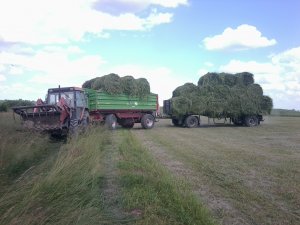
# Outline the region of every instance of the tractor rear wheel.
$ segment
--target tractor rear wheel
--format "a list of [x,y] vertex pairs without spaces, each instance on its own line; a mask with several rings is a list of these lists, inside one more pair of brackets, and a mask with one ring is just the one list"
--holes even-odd
[[147,114],[143,115],[141,120],[141,124],[144,129],[149,129],[153,128],[155,120],[154,116],[150,114]]
[[76,119],[70,119],[69,131],[71,134],[71,135],[76,137],[78,134],[78,120]]

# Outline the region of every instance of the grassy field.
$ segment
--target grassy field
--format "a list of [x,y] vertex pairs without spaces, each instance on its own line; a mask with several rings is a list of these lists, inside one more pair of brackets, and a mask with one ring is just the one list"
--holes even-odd
[[300,118],[284,117],[268,117],[260,127],[249,128],[226,125],[208,125],[207,117],[202,119],[202,127],[193,129],[179,128],[172,126],[169,120],[162,120],[151,130],[141,129],[140,125],[136,125],[132,130],[118,129],[112,132],[99,127],[91,127],[89,131],[76,139],[62,140],[52,140],[47,136],[22,130],[19,122],[13,122],[11,113],[0,113],[0,224],[181,224],[271,224],[300,224]]
[[272,109],[271,114],[271,116],[278,116],[293,117],[300,117],[300,111],[298,110],[299,111],[294,110],[278,109]]
[[0,185],[0,224],[120,224],[216,224],[208,211],[195,197],[186,183],[172,174],[158,162],[129,130],[118,130],[114,132],[110,132],[100,127],[93,127],[86,133],[77,138],[64,141],[51,141],[48,136],[23,131],[18,123],[12,121],[11,114],[1,112],[0,117],[1,150]]
[[134,134],[161,164],[177,177],[185,180],[192,187],[192,191],[211,211],[221,224],[300,224],[300,118],[270,117],[259,127],[250,128],[244,127],[236,127],[228,125],[218,126],[207,126],[207,118],[202,119],[203,126],[195,129],[177,128],[171,125],[170,120],[161,120],[155,129],[146,132],[140,129],[131,130]]

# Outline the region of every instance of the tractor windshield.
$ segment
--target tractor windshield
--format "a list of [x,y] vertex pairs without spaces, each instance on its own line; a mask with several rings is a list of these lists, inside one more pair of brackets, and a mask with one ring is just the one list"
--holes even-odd
[[[72,107],[74,106],[74,92],[61,92],[60,95],[61,97],[65,98],[66,101],[69,106]],[[56,105],[59,101],[60,100],[59,98],[59,94],[58,92],[56,93],[49,93],[48,98],[48,104],[52,104]]]

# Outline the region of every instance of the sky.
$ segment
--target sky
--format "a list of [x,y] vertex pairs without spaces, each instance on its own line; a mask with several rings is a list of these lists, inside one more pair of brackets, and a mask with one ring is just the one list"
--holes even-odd
[[131,75],[136,78],[143,77],[148,79],[152,92],[159,95],[160,102],[171,97],[173,89],[187,82],[197,83],[200,77],[208,72],[224,72],[235,73],[247,71],[253,73],[255,82],[261,85],[265,94],[273,99],[274,107],[300,110],[300,0],[136,0],[0,0],[0,99],[25,99],[34,100],[44,97],[48,88],[62,86],[81,86],[85,80],[115,72],[121,76]]

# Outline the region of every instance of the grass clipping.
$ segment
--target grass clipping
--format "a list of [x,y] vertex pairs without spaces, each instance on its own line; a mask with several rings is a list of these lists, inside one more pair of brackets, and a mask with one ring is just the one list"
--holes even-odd
[[105,75],[101,77],[97,77],[87,81],[81,86],[84,88],[91,88],[91,89],[103,91],[112,95],[123,94],[125,94],[129,96],[137,96],[141,98],[142,98],[150,94],[150,85],[147,79],[143,78],[135,79],[135,78],[131,76],[127,76],[121,77],[116,74],[112,73],[111,74]]
[[270,97],[263,95],[263,91],[260,85],[254,83],[253,74],[246,72],[234,74],[224,73],[208,73],[200,78],[197,85],[190,82],[178,87],[173,91],[172,102],[172,106],[173,114],[179,116],[189,114],[194,114],[217,118],[226,117],[234,117],[246,115],[265,114],[270,114],[273,106],[272,100]]

